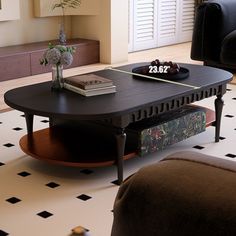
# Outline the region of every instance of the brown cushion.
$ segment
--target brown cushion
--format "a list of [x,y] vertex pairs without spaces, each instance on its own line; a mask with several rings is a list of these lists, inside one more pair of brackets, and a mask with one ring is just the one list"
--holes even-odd
[[[193,152],[181,152],[172,155],[160,162],[140,169],[137,173],[130,177],[121,185],[114,204],[114,218],[112,230],[112,236],[136,236],[143,235],[154,236],[197,235],[236,235],[236,173],[231,169],[217,167],[214,162],[210,162],[216,158]],[[192,156],[193,160],[189,159],[184,159],[185,156]],[[201,162],[193,159],[199,156]],[[235,167],[235,163],[231,161],[231,165]],[[204,158],[209,161],[204,164]],[[222,162],[228,162],[227,160]]]

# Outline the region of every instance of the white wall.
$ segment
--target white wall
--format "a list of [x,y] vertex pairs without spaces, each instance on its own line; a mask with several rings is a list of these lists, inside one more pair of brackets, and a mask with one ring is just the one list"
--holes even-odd
[[93,16],[72,16],[72,37],[83,37],[92,39],[96,39],[100,41],[100,58],[101,62],[106,63],[116,63],[120,62],[127,61],[128,57],[128,0],[97,0],[100,1],[100,14]]
[[129,60],[128,59],[128,0],[112,0],[111,9],[111,59],[111,63],[121,62]]

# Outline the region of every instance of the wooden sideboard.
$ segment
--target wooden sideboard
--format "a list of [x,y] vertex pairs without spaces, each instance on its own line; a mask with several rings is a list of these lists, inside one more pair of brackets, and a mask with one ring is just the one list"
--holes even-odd
[[[49,72],[51,71],[51,65],[45,66],[40,65],[40,60],[42,57],[44,52],[48,47],[49,42],[54,44],[58,44],[58,41],[54,40],[46,41],[14,46],[0,47],[0,81],[3,81],[28,76]],[[91,64],[99,62],[99,41],[94,40],[82,39],[71,39],[67,41],[67,45],[71,45],[76,46],[76,51],[74,55],[74,59],[72,65],[66,68],[76,67],[84,65]]]

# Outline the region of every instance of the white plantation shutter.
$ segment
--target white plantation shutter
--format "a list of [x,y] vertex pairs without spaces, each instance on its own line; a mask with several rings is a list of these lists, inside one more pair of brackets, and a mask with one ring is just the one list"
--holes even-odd
[[177,29],[178,9],[178,1],[176,0],[159,0],[158,3],[158,46],[162,46],[172,44],[176,42],[177,33],[178,29]]
[[157,47],[179,43],[189,41],[191,41],[193,28],[194,18],[194,4],[195,0],[129,0],[129,51],[135,51]]
[[134,51],[140,50],[157,47],[157,1],[155,0],[135,0],[133,4],[134,13],[133,36],[134,44],[133,42],[133,47]]
[[182,5],[180,8],[181,11],[180,14],[181,15],[180,22],[179,34],[178,41],[181,42],[191,41],[192,37],[193,28],[194,24],[195,1],[193,0],[182,0]]
[[134,8],[133,4],[134,0],[129,0],[128,5],[128,52],[132,52],[133,50],[133,24],[134,22],[133,17],[134,13],[133,6]]

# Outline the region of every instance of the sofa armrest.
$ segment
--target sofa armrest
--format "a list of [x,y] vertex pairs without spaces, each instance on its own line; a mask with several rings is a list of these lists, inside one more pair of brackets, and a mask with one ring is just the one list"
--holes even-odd
[[198,7],[196,11],[195,22],[192,40],[191,58],[195,60],[206,61],[220,61],[220,55],[222,42],[226,35],[232,31],[236,29],[236,1],[228,0],[214,0],[202,4]]

